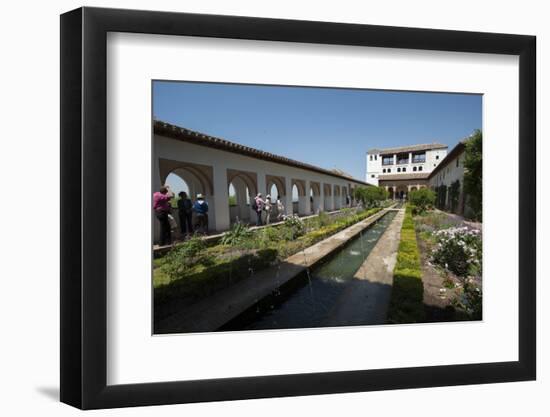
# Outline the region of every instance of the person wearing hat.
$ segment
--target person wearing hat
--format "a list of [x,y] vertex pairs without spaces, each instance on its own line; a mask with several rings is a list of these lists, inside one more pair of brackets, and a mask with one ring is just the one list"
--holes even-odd
[[178,194],[179,198],[177,202],[179,218],[180,220],[180,227],[182,235],[184,236],[187,234],[192,234],[192,202],[188,197],[186,192],[182,191]]
[[153,209],[156,217],[159,221],[160,225],[160,246],[171,245],[171,228],[169,219],[169,215],[171,211],[170,201],[174,195],[169,186],[166,185],[161,187],[158,191],[153,194]]
[[203,231],[203,233],[208,233],[208,208],[209,210],[208,204],[204,199],[203,195],[199,193],[196,198],[197,198],[193,205],[192,210],[196,215],[197,219],[197,227]]
[[255,225],[260,226],[263,224],[262,221],[262,212],[264,208],[265,204],[264,200],[262,198],[262,194],[258,193],[254,200],[252,208],[256,213],[257,217],[257,221]]

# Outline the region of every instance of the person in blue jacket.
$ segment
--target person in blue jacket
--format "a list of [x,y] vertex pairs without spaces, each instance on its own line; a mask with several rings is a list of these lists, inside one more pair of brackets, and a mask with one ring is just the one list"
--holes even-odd
[[197,224],[196,228],[201,230],[204,233],[208,233],[208,208],[209,210],[208,204],[205,200],[203,194],[198,194],[195,202],[193,205],[192,209],[196,216]]

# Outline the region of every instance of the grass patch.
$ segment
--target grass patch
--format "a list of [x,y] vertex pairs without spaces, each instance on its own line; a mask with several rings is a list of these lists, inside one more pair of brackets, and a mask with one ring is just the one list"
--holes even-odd
[[420,257],[417,242],[411,207],[407,205],[401,232],[401,236],[394,273],[392,293],[387,318],[388,323],[415,323],[425,321],[425,311],[423,301],[423,292],[422,273],[420,263]]

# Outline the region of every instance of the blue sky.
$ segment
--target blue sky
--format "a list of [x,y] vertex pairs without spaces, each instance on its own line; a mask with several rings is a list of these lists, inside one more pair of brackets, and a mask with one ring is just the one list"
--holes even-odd
[[365,154],[368,149],[409,145],[421,143],[438,142],[449,145],[449,150],[461,139],[469,135],[473,130],[482,128],[482,95],[406,92],[329,88],[317,88],[155,81],[153,85],[153,113],[155,118],[163,121],[329,169],[339,168],[363,181],[365,177]]

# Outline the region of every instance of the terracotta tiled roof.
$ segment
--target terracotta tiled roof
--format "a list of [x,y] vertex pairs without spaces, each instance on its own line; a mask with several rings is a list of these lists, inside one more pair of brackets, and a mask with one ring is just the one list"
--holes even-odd
[[209,147],[240,154],[268,161],[316,172],[367,186],[372,185],[363,181],[326,169],[281,156],[219,138],[160,121],[155,120],[153,128],[155,134],[190,143],[197,145]]
[[388,180],[405,180],[422,179],[426,179],[428,178],[430,174],[428,173],[412,173],[410,174],[403,174],[383,175],[379,175],[378,179],[379,181]]
[[445,149],[449,146],[439,143],[432,143],[430,144],[421,144],[408,146],[388,148],[378,149],[372,149],[367,152],[370,154],[377,153],[384,154],[419,151],[437,149]]

